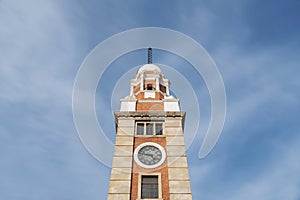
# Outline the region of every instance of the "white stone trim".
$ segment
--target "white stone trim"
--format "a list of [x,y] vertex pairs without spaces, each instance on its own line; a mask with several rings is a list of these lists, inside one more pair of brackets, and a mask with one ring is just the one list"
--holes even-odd
[[147,89],[144,93],[144,98],[155,98],[156,92],[155,90],[147,91]]
[[137,100],[130,100],[122,99],[120,103],[121,104],[120,107],[120,111],[128,111],[128,112],[132,111],[132,112],[136,111],[136,104]]
[[180,109],[179,102],[177,101],[172,101],[174,102],[170,101],[164,101],[164,111],[180,111]]
[[159,85],[160,85],[159,82],[159,77],[157,75],[155,80],[156,82],[156,91],[159,91],[160,90]]
[[164,101],[160,100],[138,100],[139,103],[161,103]]

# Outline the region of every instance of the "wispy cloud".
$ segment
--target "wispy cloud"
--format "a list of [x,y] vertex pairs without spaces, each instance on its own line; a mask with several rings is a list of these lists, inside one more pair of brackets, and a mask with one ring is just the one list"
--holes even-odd
[[[0,116],[1,120],[0,131],[1,143],[0,147],[2,159],[0,166],[1,173],[0,194],[0,199],[60,199],[73,198],[74,193],[84,185],[91,185],[90,191],[84,190],[74,196],[85,198],[95,199],[95,195],[99,195],[97,188],[106,184],[95,181],[88,183],[85,177],[94,176],[96,172],[100,175],[99,164],[92,165],[95,161],[88,155],[80,143],[73,125],[71,110],[71,98],[73,81],[79,64],[75,59],[77,41],[75,41],[77,34],[67,18],[67,14],[60,3],[52,1],[34,2],[0,1],[0,8],[0,91]],[[55,188],[53,193],[49,188]],[[62,184],[66,186],[63,190]],[[98,177],[106,176],[103,174]]]
[[[228,103],[227,122],[221,139],[212,153],[206,159],[199,161],[197,157],[202,135],[198,137],[189,151],[190,174],[194,199],[214,200],[219,199],[262,199],[266,200],[299,198],[299,177],[297,172],[299,168],[299,128],[298,124],[299,112],[299,42],[295,36],[300,30],[290,25],[298,21],[296,19],[291,23],[292,16],[299,16],[294,10],[295,6],[284,1],[284,7],[292,6],[289,15],[282,16],[276,12],[282,3],[272,4],[272,12],[255,9],[255,4],[265,7],[270,7],[262,2],[239,1],[221,2],[216,1],[175,2],[171,5],[155,1],[132,3],[93,1],[86,2],[32,1],[21,2],[2,0],[0,4],[0,114],[1,120],[0,131],[1,169],[0,199],[106,199],[110,171],[91,158],[80,143],[73,125],[71,110],[71,99],[72,87],[76,72],[83,59],[96,44],[115,33],[139,26],[160,26],[181,31],[199,41],[208,51],[217,64],[223,76],[227,91]],[[105,79],[112,81],[111,86],[101,85],[96,98],[99,108],[107,114],[111,115],[110,102],[102,105],[102,101],[108,101],[109,97],[103,94],[111,90],[127,63],[129,68],[142,64],[145,59],[127,56],[128,60],[123,59],[119,66],[113,66]],[[184,61],[179,63],[186,68],[188,72],[184,75],[188,78],[201,100],[200,107],[204,113],[200,130],[209,119],[209,111],[205,106],[210,100],[203,84]],[[106,125],[108,133],[114,133],[113,121]],[[262,22],[253,16],[263,16],[270,15]],[[167,65],[177,61],[160,58]],[[281,32],[285,37],[278,41]],[[277,25],[286,29],[276,29]],[[269,31],[278,31],[272,35]],[[267,36],[269,42],[263,41]]]

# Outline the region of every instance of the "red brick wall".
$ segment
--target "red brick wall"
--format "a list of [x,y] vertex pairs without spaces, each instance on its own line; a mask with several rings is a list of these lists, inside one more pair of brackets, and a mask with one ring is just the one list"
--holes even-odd
[[164,111],[164,107],[163,103],[137,103],[136,108],[137,111]]
[[[168,171],[167,162],[167,158],[165,161],[159,168],[155,169],[147,169],[140,167],[134,160],[133,163],[133,170],[131,186],[131,200],[136,200],[138,197],[138,173],[140,172],[153,173],[161,173],[162,185],[162,198],[165,200],[170,200],[169,192]],[[147,142],[154,142],[161,145],[162,147],[166,148],[166,138],[164,137],[152,137],[148,138],[140,137],[136,137],[134,143],[134,149],[142,143]]]

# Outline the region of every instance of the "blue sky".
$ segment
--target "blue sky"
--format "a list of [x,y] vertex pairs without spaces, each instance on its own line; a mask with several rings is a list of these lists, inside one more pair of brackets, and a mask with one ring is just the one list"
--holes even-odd
[[[27,1],[1,0],[0,6],[0,150],[1,154],[0,169],[0,199],[25,200],[105,199],[107,194],[110,169],[96,161],[85,149],[77,136],[72,117],[72,91],[77,71],[86,56],[97,44],[114,34],[133,28],[150,26],[170,28],[181,32],[191,37],[204,46],[218,66],[223,78],[227,95],[227,118],[221,138],[212,152],[203,160],[198,160],[198,154],[209,119],[210,105],[208,93],[203,81],[185,61],[165,52],[154,51],[154,61],[173,67],[186,77],[197,93],[201,111],[199,134],[188,151],[192,191],[194,199],[211,200],[225,199],[230,200],[250,199],[269,200],[300,200],[300,128],[299,124],[300,100],[300,81],[299,77],[300,51],[300,0],[260,1],[256,0],[208,1],[75,1],[68,0],[62,1]],[[112,90],[122,75],[134,67],[143,64],[146,60],[145,52],[137,51],[124,56],[114,62],[105,73],[97,90],[96,103],[98,118],[109,138],[114,139],[114,124],[112,116],[111,101]],[[187,102],[182,102],[183,109]],[[106,85],[101,82],[111,82]]]

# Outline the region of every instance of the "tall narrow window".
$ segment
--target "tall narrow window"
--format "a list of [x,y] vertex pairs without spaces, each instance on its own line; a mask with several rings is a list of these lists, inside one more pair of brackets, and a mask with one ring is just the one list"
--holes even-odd
[[144,135],[144,123],[137,123],[137,132],[136,130],[137,135]]
[[162,123],[156,123],[155,126],[155,134],[158,135],[162,135]]
[[146,126],[146,135],[153,135],[153,123],[147,123]]
[[141,198],[144,199],[158,198],[159,194],[158,193],[158,176],[142,176],[141,189]]

